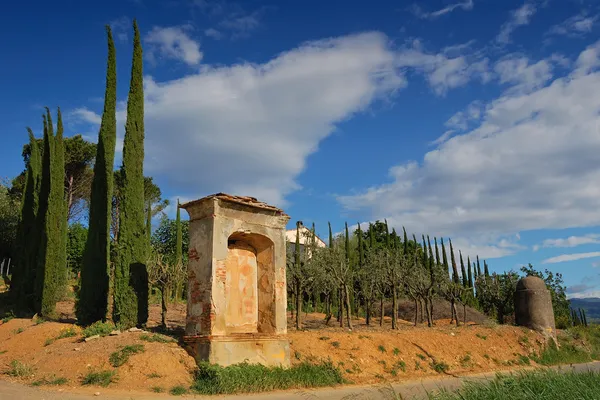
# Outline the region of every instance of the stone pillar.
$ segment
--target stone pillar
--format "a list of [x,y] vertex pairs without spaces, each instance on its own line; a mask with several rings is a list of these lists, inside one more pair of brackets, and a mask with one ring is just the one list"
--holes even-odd
[[286,247],[285,226],[290,218],[282,210],[258,201],[254,198],[228,195],[220,193],[181,205],[190,215],[189,237],[188,294],[186,325],[184,341],[189,352],[199,361],[207,361],[225,366],[243,362],[282,366],[289,366],[289,344],[286,337],[287,329],[286,308],[287,304],[286,277]]
[[535,276],[529,276],[519,280],[517,284],[514,301],[515,301],[515,321],[517,325],[524,326],[541,333],[552,338],[556,341],[556,330],[551,295],[543,280]]

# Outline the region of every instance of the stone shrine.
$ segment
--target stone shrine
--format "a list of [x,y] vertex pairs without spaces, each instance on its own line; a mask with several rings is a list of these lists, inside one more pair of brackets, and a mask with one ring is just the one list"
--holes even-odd
[[539,332],[553,339],[556,343],[556,331],[554,314],[551,295],[545,283],[541,278],[534,276],[527,276],[518,281],[514,297],[515,313],[515,323],[520,326],[524,326]]
[[281,210],[250,197],[235,196],[219,193],[180,205],[188,212],[190,219],[187,306],[187,314],[184,341],[188,351],[198,361],[207,361],[224,366],[244,362],[286,367],[290,365],[289,343],[286,337],[287,329],[286,309],[287,303],[286,280],[286,244],[285,227],[290,217]]

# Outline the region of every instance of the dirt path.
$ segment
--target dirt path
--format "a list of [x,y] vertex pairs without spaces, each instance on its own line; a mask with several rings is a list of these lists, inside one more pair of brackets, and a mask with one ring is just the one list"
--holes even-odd
[[[466,381],[482,381],[492,379],[496,373],[486,373],[477,375],[457,376],[449,376],[442,378],[429,378],[394,384],[386,386],[348,386],[336,388],[327,388],[312,390],[277,392],[249,395],[211,396],[177,396],[146,394],[131,392],[118,393],[113,391],[109,394],[103,394],[101,388],[95,395],[76,393],[67,393],[63,391],[48,391],[5,381],[0,381],[0,399],[23,400],[89,400],[93,399],[134,400],[196,399],[238,400],[242,398],[256,400],[274,400],[278,399],[293,400],[313,399],[318,400],[343,400],[347,399],[360,400],[394,399],[390,394],[392,389],[407,399],[427,399],[426,393],[442,388],[453,390],[458,388]],[[552,367],[553,369],[565,372],[584,372],[591,371],[600,372],[600,362]],[[513,372],[531,368],[514,369]]]

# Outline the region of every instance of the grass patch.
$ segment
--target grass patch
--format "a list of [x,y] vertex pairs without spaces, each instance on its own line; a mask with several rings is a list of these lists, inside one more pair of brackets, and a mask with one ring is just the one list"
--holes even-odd
[[383,353],[387,352],[386,351],[386,349],[384,345],[379,345],[378,348],[379,351]]
[[442,361],[438,362],[439,361],[432,361],[430,365],[432,369],[438,373],[446,373],[449,369],[450,368],[448,364]]
[[171,338],[163,335],[157,334],[147,335],[149,334],[142,334],[140,337],[141,340],[149,342],[168,343],[174,342],[175,341]]
[[68,383],[68,379],[63,377],[57,377],[53,376],[50,378],[43,378],[39,380],[33,382],[32,385],[33,386],[51,385],[56,386],[64,385]]
[[340,346],[340,342],[336,341],[332,342],[331,341],[331,345],[336,348],[339,348]]
[[487,335],[483,335],[479,333],[477,333],[476,336],[477,337],[483,340],[487,340]]
[[395,355],[399,355],[400,353],[400,349],[396,347],[393,350],[393,354]]
[[24,332],[24,328],[20,327],[22,328],[20,328],[13,330],[14,335],[15,334],[19,334],[23,332]]
[[470,355],[471,354],[468,354],[463,357],[462,357],[460,361],[460,365],[464,368],[467,368],[471,366],[472,364],[472,359]]
[[179,386],[174,386],[174,387],[170,389],[169,393],[176,396],[183,395],[187,393],[188,393],[188,388],[187,390],[184,386],[178,385]]
[[101,336],[105,336],[109,335],[112,331],[116,329],[116,326],[110,322],[106,322],[98,321],[85,328],[82,333],[84,338],[86,338],[97,335]]
[[147,377],[152,379],[157,378],[163,377],[160,374],[156,373],[152,373],[148,375],[147,376]]
[[105,370],[101,371],[90,371],[87,375],[83,377],[82,381],[82,385],[94,385],[104,387],[106,387],[113,383],[117,381],[116,371]]
[[426,356],[422,354],[418,353],[416,355],[419,359],[424,360],[426,360]]
[[320,340],[326,341],[330,339],[330,337],[326,336],[323,336],[319,337],[319,341]]
[[330,386],[344,383],[340,370],[330,362],[318,364],[311,364],[305,362],[286,369],[278,367],[269,367],[244,363],[223,367],[206,363],[200,363],[191,389],[200,394],[224,394],[260,392],[285,389]]
[[465,382],[463,388],[456,392],[445,392],[435,395],[430,395],[430,399],[435,400],[524,400],[551,399],[572,400],[587,399],[600,399],[600,374],[596,372],[564,373],[548,370],[546,371],[528,371],[513,375],[497,375],[494,380],[487,382]]
[[153,386],[151,389],[152,392],[157,393],[162,393],[164,392],[164,388],[163,388],[159,386]]
[[126,363],[131,355],[143,352],[145,351],[144,345],[140,344],[136,344],[134,345],[129,345],[124,347],[117,351],[112,353],[109,357],[110,364],[114,367],[118,367]]
[[0,350],[0,355],[4,354],[8,352],[8,350],[2,350],[1,352]]
[[12,312],[9,312],[2,318],[2,322],[3,324],[6,323],[11,320],[15,318],[15,316]]
[[406,372],[406,363],[403,361],[399,361],[394,364],[395,369],[399,369],[403,371],[404,372]]
[[7,375],[15,377],[25,377],[33,375],[33,369],[32,367],[17,360],[11,360],[10,367],[6,373]]
[[521,365],[531,365],[530,359],[531,358],[525,355],[519,355],[517,361],[518,364]]

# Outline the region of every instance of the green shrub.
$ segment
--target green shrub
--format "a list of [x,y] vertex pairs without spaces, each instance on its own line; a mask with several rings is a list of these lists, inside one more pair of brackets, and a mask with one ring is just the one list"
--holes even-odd
[[330,362],[326,362],[319,364],[311,364],[306,362],[288,368],[274,367],[244,363],[223,367],[206,363],[200,363],[191,389],[200,394],[224,394],[261,392],[275,390],[282,390],[294,388],[330,386],[344,383],[340,370]]
[[400,348],[399,350],[396,346],[393,350],[393,354],[396,355],[400,354]]
[[2,323],[6,323],[11,320],[15,318],[15,316],[12,312],[8,312],[2,319]]
[[101,336],[105,336],[109,335],[112,331],[116,329],[116,326],[111,322],[106,322],[98,321],[85,328],[82,333],[84,338],[85,338],[97,335]]
[[378,348],[379,351],[383,353],[387,351],[386,350],[385,346],[381,345],[379,345]]
[[63,377],[57,377],[53,376],[50,378],[43,378],[39,380],[32,383],[33,386],[52,385],[56,386],[68,384],[68,379]]
[[15,334],[19,334],[23,332],[24,332],[24,328],[20,327],[20,328],[14,330],[13,333]]
[[448,371],[449,369],[449,365],[446,363],[442,361],[438,362],[439,361],[433,361],[430,365],[432,369],[438,373],[444,373]]
[[113,383],[117,381],[116,371],[105,370],[101,371],[90,371],[87,375],[83,377],[82,381],[82,385],[98,385],[96,386],[106,387]]
[[144,345],[140,344],[136,344],[134,345],[129,345],[124,347],[117,351],[112,353],[109,357],[110,364],[114,367],[118,367],[126,363],[131,355],[139,353],[145,351]]
[[177,396],[186,394],[188,391],[186,388],[180,385],[179,385],[170,389],[169,393],[172,395],[173,395]]
[[31,376],[33,373],[33,369],[32,367],[17,360],[12,360],[10,364],[10,369],[5,373],[10,376],[17,377],[22,377]]
[[163,388],[159,386],[155,386],[151,388],[152,392],[159,393],[160,393],[164,392],[164,388]]
[[332,342],[331,341],[331,345],[336,348],[339,348],[340,346],[340,342],[336,341]]

